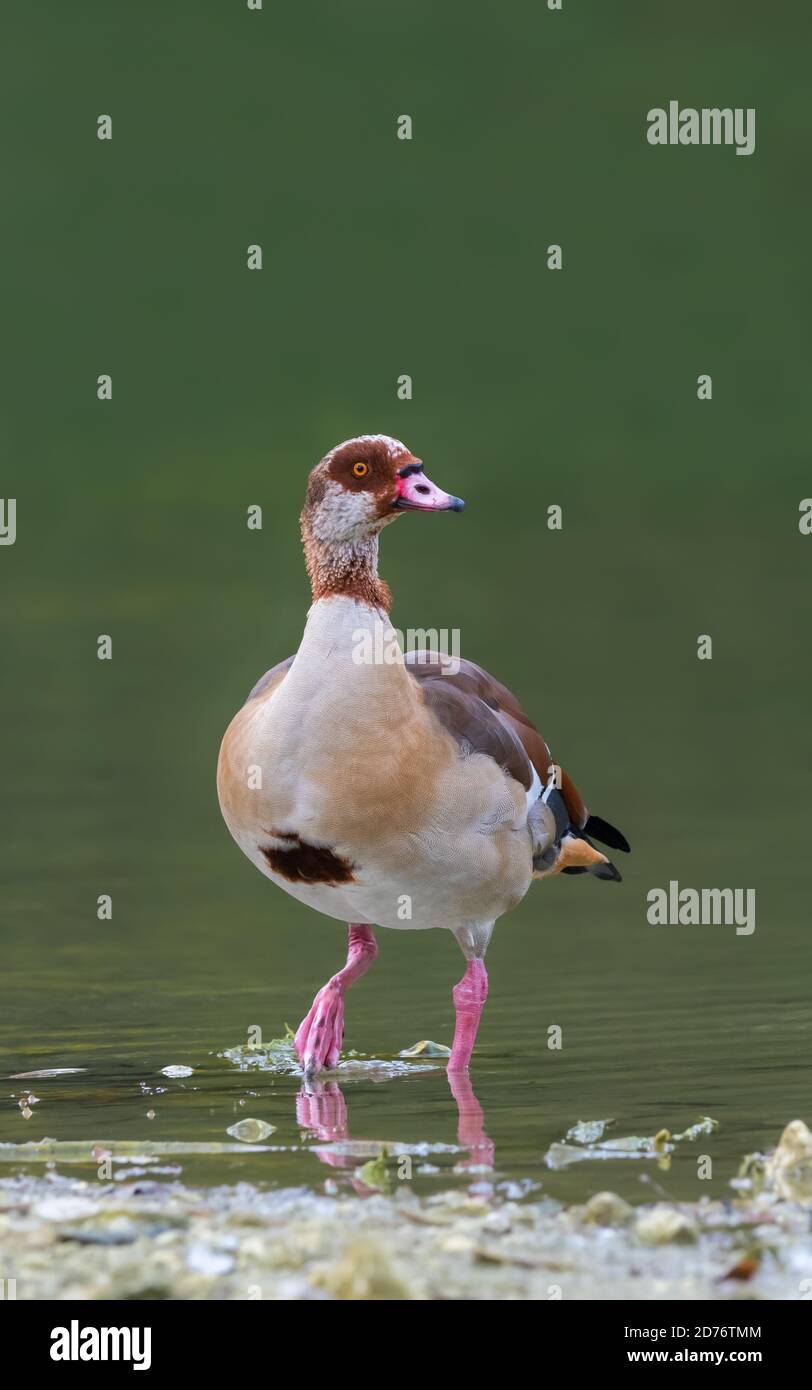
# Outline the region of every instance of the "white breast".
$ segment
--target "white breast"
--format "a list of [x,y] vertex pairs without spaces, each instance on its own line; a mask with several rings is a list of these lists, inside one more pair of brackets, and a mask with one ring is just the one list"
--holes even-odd
[[[383,646],[370,642],[370,628],[386,620],[374,610],[343,596],[317,602],[311,610],[300,649],[284,680],[265,698],[261,695],[240,711],[224,739],[218,782],[223,813],[238,844],[259,868],[288,892],[319,911],[342,920],[413,929],[494,920],[525,894],[532,874],[526,793],[483,754],[461,757],[455,742],[426,711],[419,687],[407,671],[398,648],[387,642],[388,661],[363,659]],[[284,835],[295,835],[308,844],[326,846],[352,868],[352,882],[334,884],[293,882],[270,869],[264,848],[286,844]],[[261,785],[247,788],[250,767]]]

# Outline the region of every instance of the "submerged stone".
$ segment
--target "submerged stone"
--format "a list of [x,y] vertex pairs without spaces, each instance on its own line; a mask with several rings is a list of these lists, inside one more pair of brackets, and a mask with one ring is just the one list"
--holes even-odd
[[638,1239],[648,1245],[659,1245],[671,1242],[691,1243],[697,1239],[698,1229],[694,1221],[677,1208],[666,1204],[658,1204],[640,1213],[635,1223],[634,1231]]
[[593,1195],[585,1205],[575,1210],[583,1224],[593,1224],[603,1226],[619,1226],[624,1224],[632,1217],[634,1208],[616,1194],[610,1191],[603,1191]]
[[812,1134],[804,1121],[796,1120],[788,1124],[782,1134],[776,1149],[767,1159],[764,1170],[766,1182],[779,1198],[804,1203],[812,1202]]

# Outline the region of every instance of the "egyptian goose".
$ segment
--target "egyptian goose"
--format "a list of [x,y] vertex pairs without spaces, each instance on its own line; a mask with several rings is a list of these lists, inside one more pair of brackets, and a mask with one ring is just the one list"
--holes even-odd
[[344,993],[371,965],[378,952],[373,927],[420,930],[439,926],[454,933],[468,964],[453,992],[456,1019],[449,1071],[467,1069],[488,987],[484,957],[496,920],[522,900],[533,881],[562,871],[618,880],[620,875],[589,837],[626,852],[630,848],[622,833],[587,811],[581,797],[511,693],[477,665],[430,652],[401,652],[389,623],[390,591],[378,574],[378,537],[383,528],[403,513],[461,511],[464,503],[430,482],[419,459],[393,437],[372,434],[344,442],[327,453],[310,474],[300,526],[313,599],[298,652],[265,673],[227,729],[220,751],[217,779],[221,812],[238,846],[270,880],[310,907],[350,924],[347,964],[320,990],[296,1034],[295,1046],[306,1076],[336,1066],[344,1035]]

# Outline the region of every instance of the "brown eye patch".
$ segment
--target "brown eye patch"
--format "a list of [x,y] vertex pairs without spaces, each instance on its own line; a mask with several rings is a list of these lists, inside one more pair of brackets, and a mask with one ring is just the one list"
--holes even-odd
[[411,463],[419,464],[405,447],[385,437],[367,436],[347,441],[333,451],[323,461],[325,477],[333,480],[350,492],[362,492],[373,500],[381,517],[389,514],[396,496],[397,470]]
[[350,443],[334,455],[328,466],[328,474],[345,487],[354,490],[375,491],[391,479],[394,471],[386,453],[379,445],[367,440],[350,441]]

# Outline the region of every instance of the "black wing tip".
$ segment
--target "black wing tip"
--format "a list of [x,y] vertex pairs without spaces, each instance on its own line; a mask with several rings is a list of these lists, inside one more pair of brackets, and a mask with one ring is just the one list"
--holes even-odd
[[592,835],[602,843],[625,853],[630,852],[630,846],[623,833],[599,816],[591,815],[587,819],[584,829],[588,834]]

